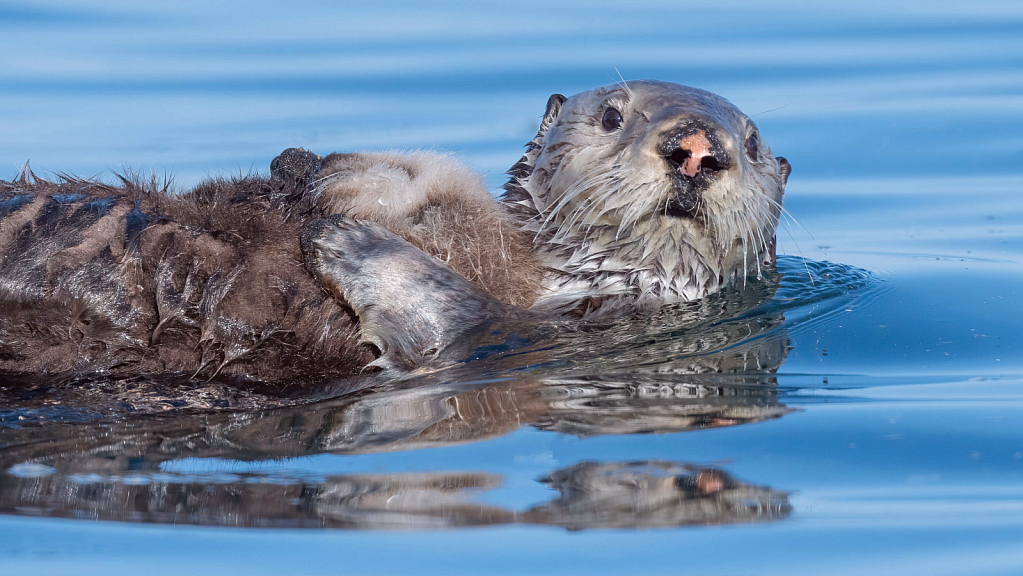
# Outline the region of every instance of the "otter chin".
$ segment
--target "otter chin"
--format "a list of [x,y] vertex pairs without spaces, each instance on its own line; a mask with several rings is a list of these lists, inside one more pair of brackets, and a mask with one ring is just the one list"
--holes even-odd
[[321,155],[291,148],[273,160],[270,176],[210,180],[184,193],[124,177],[118,186],[69,178],[48,182],[26,170],[13,181],[0,184],[0,370],[10,374],[163,374],[292,383],[361,373],[369,365],[397,376],[455,359],[494,323],[614,316],[696,299],[756,275],[775,260],[775,233],[790,164],[773,154],[752,121],[725,99],[705,91],[664,82],[638,81],[599,88],[570,97],[551,95],[537,133],[511,170],[501,198],[490,196],[480,177],[448,156],[431,152],[374,152]]

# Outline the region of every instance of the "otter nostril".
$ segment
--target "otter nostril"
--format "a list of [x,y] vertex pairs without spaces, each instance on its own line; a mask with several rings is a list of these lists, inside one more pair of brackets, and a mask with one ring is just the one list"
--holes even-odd
[[679,148],[666,155],[665,158],[670,165],[684,175],[692,177],[700,173],[708,175],[720,171],[727,169],[729,166],[728,162],[717,157],[713,154],[695,154],[690,150]]
[[714,172],[727,168],[726,165],[714,156],[706,156],[701,159],[700,166],[701,171]]
[[683,165],[693,154],[688,150],[678,149],[666,157],[670,164],[676,167]]

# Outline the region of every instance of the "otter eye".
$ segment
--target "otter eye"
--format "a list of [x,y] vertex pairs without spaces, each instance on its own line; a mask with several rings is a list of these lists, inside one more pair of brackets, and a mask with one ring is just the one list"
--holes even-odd
[[602,126],[607,131],[611,131],[619,128],[623,120],[620,112],[616,109],[612,107],[607,109],[604,113],[602,120]]
[[745,143],[745,149],[748,156],[750,160],[754,161],[758,161],[758,151],[759,143],[757,134],[753,132],[747,139]]

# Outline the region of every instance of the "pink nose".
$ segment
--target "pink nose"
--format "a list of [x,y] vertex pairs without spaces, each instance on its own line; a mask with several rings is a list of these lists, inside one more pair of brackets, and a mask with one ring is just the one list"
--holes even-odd
[[679,147],[680,156],[689,153],[679,164],[679,171],[686,176],[693,177],[699,172],[705,158],[713,158],[713,154],[711,148],[711,143],[702,129],[695,133],[680,140]]

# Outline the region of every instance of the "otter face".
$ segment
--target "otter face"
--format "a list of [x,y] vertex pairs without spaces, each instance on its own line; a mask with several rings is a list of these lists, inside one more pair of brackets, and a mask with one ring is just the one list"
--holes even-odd
[[505,200],[522,212],[536,211],[523,226],[537,235],[537,249],[552,272],[551,290],[652,297],[665,303],[700,298],[772,262],[783,191],[790,168],[785,158],[775,158],[753,122],[727,100],[702,90],[664,82],[643,81],[600,88],[568,98],[552,96],[541,129],[523,159],[512,171]]

